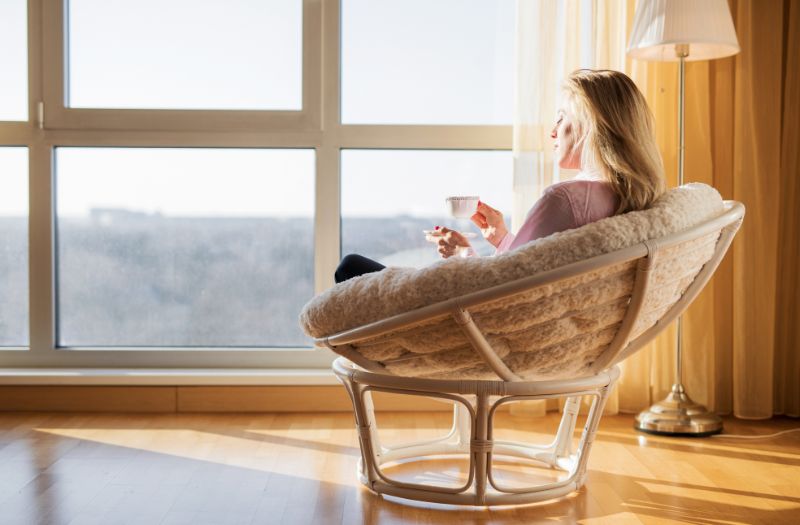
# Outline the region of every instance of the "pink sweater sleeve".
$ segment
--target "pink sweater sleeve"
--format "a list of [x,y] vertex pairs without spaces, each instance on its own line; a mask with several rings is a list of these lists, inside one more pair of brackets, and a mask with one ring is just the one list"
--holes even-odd
[[508,251],[511,245],[515,239],[515,235],[509,232],[508,232],[496,248],[495,255]]
[[576,227],[575,220],[569,198],[559,189],[550,189],[553,187],[547,189],[543,195],[534,205],[516,235],[508,234],[498,246],[495,255],[506,252],[533,240]]

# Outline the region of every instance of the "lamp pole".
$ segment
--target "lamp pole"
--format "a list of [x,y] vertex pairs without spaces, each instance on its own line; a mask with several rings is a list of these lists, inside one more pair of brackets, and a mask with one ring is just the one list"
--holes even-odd
[[[689,398],[682,383],[682,315],[677,318],[676,371],[676,379],[667,398],[653,405],[649,409],[642,412],[636,417],[635,428],[644,432],[661,435],[673,435],[706,436],[722,432],[722,422],[721,418]],[[678,167],[678,186],[684,185],[685,119],[685,61],[689,54],[689,44],[677,44],[674,49],[679,61],[679,112],[678,116],[679,138]]]
[[[684,182],[685,127],[685,64],[686,58],[689,54],[689,44],[679,44],[674,48],[679,59],[679,112],[678,116],[679,138],[678,167],[678,186],[682,186]],[[682,315],[677,318],[676,333],[677,340],[676,357],[676,383],[683,391],[682,380]]]

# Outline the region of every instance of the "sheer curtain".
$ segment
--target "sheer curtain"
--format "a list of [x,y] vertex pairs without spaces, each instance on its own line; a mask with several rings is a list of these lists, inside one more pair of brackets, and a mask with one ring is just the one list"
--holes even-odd
[[[746,418],[767,418],[775,413],[800,416],[800,280],[797,273],[800,248],[800,82],[796,64],[800,63],[800,5],[789,0],[733,1],[729,2],[743,52],[729,59],[688,63],[686,71],[686,180],[704,182],[717,188],[726,199],[741,200],[747,207],[746,218],[732,249],[705,290],[685,314],[683,381],[693,399],[720,413]],[[656,119],[656,133],[670,188],[677,183],[677,64],[626,60],[625,49],[636,4],[635,0],[568,0],[560,3],[547,0],[518,0],[516,120],[514,126],[515,204],[512,228],[517,228],[530,206],[548,185],[571,176],[554,168],[550,133],[558,103],[559,85],[566,74],[579,67],[619,69],[632,77],[646,97]],[[622,363],[623,374],[606,411],[638,412],[666,396],[675,377],[675,334],[673,325],[650,345]],[[543,404],[528,409],[543,413]]]
[[[576,173],[560,170],[554,163],[552,141],[550,137],[559,103],[561,83],[568,74],[578,68],[611,69],[623,70],[625,63],[625,35],[627,3],[615,0],[517,0],[516,77],[514,135],[514,202],[511,229],[515,231],[521,226],[527,212],[546,187],[557,181],[570,179]],[[532,414],[544,414],[546,406],[544,402],[529,402],[516,408]],[[618,410],[617,394],[611,394],[605,410],[613,413]]]
[[516,68],[514,138],[514,201],[512,228],[520,227],[527,212],[546,187],[557,181],[569,178],[575,174],[567,172],[563,173],[554,165],[551,135],[559,102],[560,86],[564,78],[577,68],[602,68],[623,70],[625,63],[625,31],[627,5],[622,1],[574,0],[557,1],[539,0],[517,0]]

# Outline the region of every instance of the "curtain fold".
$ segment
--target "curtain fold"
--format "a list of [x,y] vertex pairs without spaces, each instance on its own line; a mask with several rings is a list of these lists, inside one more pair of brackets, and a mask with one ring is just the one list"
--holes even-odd
[[784,5],[785,29],[783,71],[784,82],[780,168],[780,195],[779,256],[778,264],[776,338],[774,406],[773,412],[800,417],[800,282],[798,264],[800,260],[800,163],[800,71],[800,3],[787,1]]
[[736,83],[734,103],[733,197],[746,203],[747,214],[733,249],[734,262],[733,299],[733,378],[734,384],[733,411],[736,416],[746,418],[764,418],[772,415],[775,316],[778,218],[780,175],[780,141],[782,28],[783,4],[778,0],[757,2],[738,2],[735,21],[742,51],[736,58]]
[[540,24],[541,20],[556,20],[558,16],[558,2],[527,1],[517,1],[515,105],[513,135],[513,155],[514,159],[512,229],[516,231],[522,225],[526,213],[544,189],[554,182],[552,147],[548,147],[548,124],[552,121],[556,111],[558,90],[557,81],[554,77],[558,61],[555,53],[545,51],[557,40],[559,33],[555,24]]
[[[722,414],[731,413],[742,418],[766,418],[778,413],[800,417],[800,280],[797,261],[800,256],[800,104],[800,3],[789,0],[729,1],[742,53],[726,59],[686,63],[685,180],[703,182],[717,188],[724,198],[742,201],[747,208],[744,222],[731,250],[706,288],[684,315],[683,381],[691,398]],[[548,184],[570,176],[554,168],[548,133],[555,113],[559,86],[565,75],[579,67],[619,69],[630,75],[643,92],[655,116],[657,142],[662,153],[669,188],[677,184],[677,154],[678,64],[626,59],[624,52],[633,19],[636,0],[568,0],[564,2],[518,0],[518,41],[517,118],[514,129],[515,189],[518,207],[512,227],[517,228],[525,212]],[[607,411],[637,412],[665,397],[675,379],[675,328],[673,324],[649,346],[622,363],[623,372]]]

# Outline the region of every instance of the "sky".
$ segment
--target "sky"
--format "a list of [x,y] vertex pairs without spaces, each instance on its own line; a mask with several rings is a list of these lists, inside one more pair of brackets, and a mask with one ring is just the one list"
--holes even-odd
[[27,36],[26,17],[26,0],[0,0],[0,47],[3,51],[0,55],[0,108],[0,120],[27,120],[28,114],[27,107],[27,50],[25,45]]
[[[121,108],[301,109],[302,0],[69,0],[69,107]],[[510,124],[512,111],[514,0],[342,0],[342,117],[344,123],[414,124]],[[85,216],[92,207],[115,207],[170,216],[313,216],[314,151],[308,150],[93,148],[56,148],[57,209],[59,216]],[[342,152],[342,211],[346,216],[439,215],[449,194],[477,194],[500,209],[511,206],[511,152],[347,150]],[[27,119],[25,0],[0,0],[0,71],[9,73],[0,84],[0,121]],[[0,147],[0,215],[27,214],[27,150]]]

